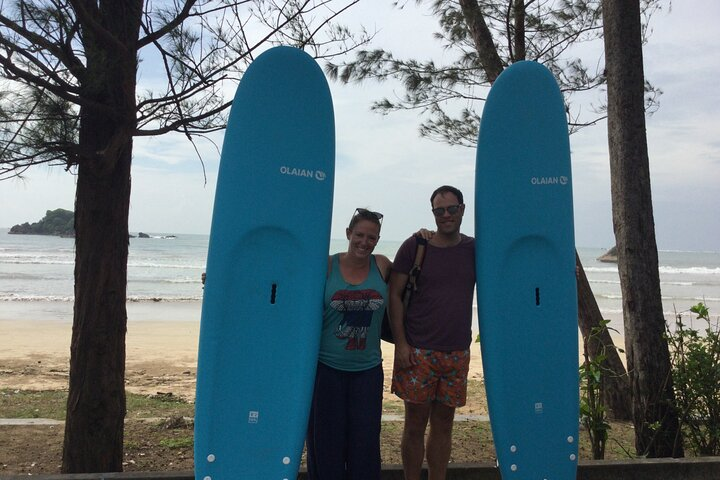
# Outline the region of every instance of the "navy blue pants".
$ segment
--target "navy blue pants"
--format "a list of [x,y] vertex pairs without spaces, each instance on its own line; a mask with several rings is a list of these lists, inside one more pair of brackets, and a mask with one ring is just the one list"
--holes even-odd
[[380,427],[382,408],[383,371],[381,365],[364,371],[356,372],[340,371],[318,362],[307,439],[307,464],[309,480],[379,480],[381,469],[380,446]]

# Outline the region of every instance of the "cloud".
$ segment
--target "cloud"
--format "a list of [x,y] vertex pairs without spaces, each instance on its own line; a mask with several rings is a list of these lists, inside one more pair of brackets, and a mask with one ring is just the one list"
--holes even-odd
[[[664,91],[660,110],[647,121],[657,237],[659,248],[719,250],[720,218],[715,212],[720,181],[720,122],[717,111],[720,94],[714,84],[720,71],[720,58],[714,52],[714,25],[720,16],[720,3],[710,0],[687,0],[673,3],[673,11],[653,16],[654,32],[644,52],[647,77]],[[371,101],[393,95],[398,86],[388,82],[345,85],[331,83],[336,119],[337,156],[332,237],[344,239],[344,230],[355,207],[367,207],[384,212],[383,239],[400,241],[420,227],[435,225],[429,210],[429,194],[440,184],[452,184],[464,191],[468,206],[463,231],[473,233],[474,149],[449,146],[419,138],[417,128],[420,120],[416,112],[402,112],[381,116],[370,112]],[[130,230],[148,230],[159,233],[209,233],[219,153],[211,143],[200,139],[198,144],[208,173],[208,186],[203,185],[202,167],[193,148],[181,134],[135,141]],[[613,244],[607,136],[603,124],[579,132],[571,137],[577,245],[605,247]],[[446,54],[432,36],[438,21],[413,2],[406,2],[404,10],[390,9],[387,4],[359,4],[340,18],[345,23],[379,28],[374,45],[390,48],[397,56],[441,60]],[[74,177],[60,171],[49,172],[41,167],[32,172],[27,183],[0,182],[0,227],[39,219],[48,208],[72,208],[74,200]],[[586,108],[601,97],[599,93],[583,100]],[[222,134],[213,137],[220,146]]]
[[129,224],[130,232],[163,233],[192,233],[209,234],[217,178],[215,170],[209,173],[206,185],[202,172],[198,169],[192,172],[172,171],[133,167],[133,177]]

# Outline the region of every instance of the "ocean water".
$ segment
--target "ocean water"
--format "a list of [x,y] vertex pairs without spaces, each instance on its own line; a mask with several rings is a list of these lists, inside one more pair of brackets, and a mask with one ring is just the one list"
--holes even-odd
[[[128,313],[130,320],[180,320],[199,321],[202,296],[201,274],[204,270],[208,245],[208,236],[180,234],[168,239],[168,234],[157,234],[148,239],[130,238],[128,270]],[[74,250],[74,239],[49,236],[9,235],[6,229],[0,229],[0,319],[55,319],[62,321],[72,321]],[[666,317],[672,319],[676,313],[685,312],[692,306],[702,301],[710,308],[711,315],[716,319],[720,313],[720,252],[698,252],[660,251],[659,255],[662,298]],[[611,326],[621,330],[622,300],[617,265],[595,260],[606,250],[597,248],[577,248],[596,299],[604,317],[612,319]],[[375,251],[392,259],[401,242],[381,240]],[[331,240],[330,252],[344,251],[348,245],[345,239]]]

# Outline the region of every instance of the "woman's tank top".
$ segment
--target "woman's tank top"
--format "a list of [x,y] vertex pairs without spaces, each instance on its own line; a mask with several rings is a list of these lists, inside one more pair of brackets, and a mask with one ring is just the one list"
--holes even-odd
[[359,285],[348,284],[343,278],[339,264],[339,254],[335,254],[332,258],[330,274],[325,283],[323,323],[320,346],[319,361],[335,369],[347,371],[360,371],[370,369],[382,363],[380,344],[381,323],[387,303],[387,286],[378,269],[374,254],[370,258],[370,270],[367,278]]

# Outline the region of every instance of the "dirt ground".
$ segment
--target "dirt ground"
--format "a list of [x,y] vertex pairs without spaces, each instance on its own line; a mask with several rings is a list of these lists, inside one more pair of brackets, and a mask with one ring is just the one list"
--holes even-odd
[[[180,420],[147,421],[127,420],[126,425],[123,470],[128,471],[193,471],[192,431],[192,423]],[[55,474],[60,472],[63,436],[63,425],[50,426],[0,426],[0,475]],[[489,425],[485,422],[468,422],[455,423],[451,462],[462,463],[494,463],[495,455]],[[400,443],[402,422],[385,422],[382,429],[382,459],[384,464],[400,464]],[[632,438],[632,426],[625,424],[613,425],[612,436],[626,443]],[[609,444],[607,458],[628,458],[619,445]],[[580,460],[589,459],[590,455],[586,440],[581,443]]]
[[[129,471],[190,471],[193,467],[192,434],[192,421],[180,418],[144,419],[135,417],[129,413],[126,420],[124,470]],[[60,472],[64,426],[60,425],[0,425],[0,475],[55,473]],[[129,362],[126,374],[127,391],[143,395],[171,394],[191,402],[194,398],[195,367],[186,365],[173,365],[154,359],[153,361]],[[22,359],[5,359],[0,367],[0,389],[12,389],[9,391],[48,390],[64,391],[67,387],[68,367],[48,356],[44,358]],[[488,422],[465,421],[457,423],[455,431],[456,442],[453,455],[454,462],[486,462],[495,461]],[[382,461],[387,464],[401,463],[399,450],[402,427],[402,421],[390,421],[383,424],[382,435]],[[483,386],[479,378],[473,378],[467,405],[458,411],[458,415],[487,415]],[[386,381],[385,414],[402,416],[402,403],[389,392],[389,381]]]
[[[191,471],[193,467],[192,423],[176,416],[192,417],[197,359],[197,325],[190,322],[144,322],[129,324],[127,343],[126,388],[128,392],[142,396],[170,396],[183,399],[187,402],[160,414],[147,414],[131,411],[127,414],[124,444],[124,470],[129,471]],[[13,392],[44,391],[62,407],[68,380],[70,325],[48,322],[0,321],[0,334],[4,340],[0,352],[0,393],[9,397]],[[0,475],[54,473],[60,473],[64,427],[60,425],[0,425]],[[460,463],[473,462],[495,462],[489,422],[478,420],[478,416],[487,415],[487,410],[479,351],[475,346],[472,350],[468,404],[456,412],[458,416],[470,416],[473,420],[455,422],[452,461]],[[387,421],[382,426],[382,459],[385,464],[399,464],[402,421]],[[383,343],[385,380],[384,411],[390,415],[402,415],[403,405],[389,390],[392,361],[392,345]],[[606,458],[627,458],[624,445],[632,445],[632,430],[629,425],[613,425]],[[580,434],[580,459],[589,458],[586,435]],[[22,417],[48,417],[48,413],[28,411]],[[63,419],[64,413],[55,413],[55,418]],[[0,418],[8,417],[0,410]]]
[[[167,426],[167,424],[130,421],[126,423],[125,438],[124,471],[189,471],[193,470],[192,426]],[[62,450],[63,426],[3,426],[0,442],[0,475],[25,474],[51,474],[60,472]],[[456,440],[461,437],[469,441],[455,443],[452,462],[492,462],[494,453],[491,444],[480,438],[470,441],[468,437],[477,435],[477,426],[469,422],[456,425]],[[382,457],[385,464],[400,464],[399,451],[401,424],[394,422],[383,426],[382,443],[383,448]]]
[[[192,402],[176,411],[169,411],[165,417],[141,418],[147,414],[129,412],[126,421],[124,448],[124,471],[189,471],[193,470],[192,429]],[[60,472],[64,426],[59,425],[0,425],[0,475],[23,474],[51,474]],[[467,405],[457,411],[459,419],[469,415],[472,420],[456,421],[451,462],[494,462],[495,456],[489,424],[478,417],[487,414],[484,390],[481,380],[476,373],[470,384]],[[170,395],[192,401],[194,392],[195,370],[182,365],[176,366],[155,361],[130,365],[127,372],[127,391],[143,395]],[[8,397],[14,392],[31,390],[56,391],[62,397],[67,384],[67,366],[54,364],[50,359],[41,360],[35,359],[31,362],[25,360],[5,361],[0,369],[0,386]],[[382,428],[382,458],[384,464],[399,464],[402,421],[386,421]],[[402,415],[402,403],[386,390],[385,395],[385,413],[389,415]],[[629,425],[614,425],[611,434],[627,445],[632,438],[632,430]],[[614,448],[612,439],[609,445],[608,458],[627,458],[622,448]],[[587,443],[581,434],[581,458],[589,458]]]

